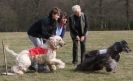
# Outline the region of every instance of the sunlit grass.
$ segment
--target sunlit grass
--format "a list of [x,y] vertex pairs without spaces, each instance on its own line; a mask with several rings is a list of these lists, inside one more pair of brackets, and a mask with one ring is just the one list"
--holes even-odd
[[[57,58],[59,58],[63,60],[66,64],[66,68],[62,70],[58,70],[53,73],[27,73],[23,75],[13,76],[0,76],[0,81],[132,81],[133,79],[133,60],[132,62],[133,57],[132,52],[128,54],[122,53],[119,65],[119,69],[118,69],[117,73],[108,73],[103,70],[95,73],[81,72],[76,72],[74,71],[74,67],[71,63],[72,59],[72,42],[68,31],[65,36],[64,40],[66,43],[66,45],[62,48],[60,48],[57,52]],[[126,40],[129,44],[129,46],[132,50],[133,48],[133,31],[89,31],[87,39],[86,46],[87,50],[99,49],[106,48],[113,44],[115,41]],[[0,33],[0,42],[4,39],[4,43],[9,45],[10,47],[11,48],[17,52],[18,52],[24,49],[27,49],[33,46],[28,37],[26,33],[27,32],[12,32],[8,33]],[[0,70],[3,70],[4,62],[2,50],[2,45],[0,44]],[[15,63],[15,58],[11,55],[7,53],[8,66],[10,67],[11,66]]]

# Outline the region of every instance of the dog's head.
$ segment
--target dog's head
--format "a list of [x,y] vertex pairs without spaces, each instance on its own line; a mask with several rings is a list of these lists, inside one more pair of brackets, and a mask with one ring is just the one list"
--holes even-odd
[[124,40],[123,40],[119,42],[116,42],[114,45],[114,47],[115,51],[122,52],[123,51],[127,52],[127,53],[131,51],[132,50],[128,47],[128,43]]
[[49,43],[52,48],[52,49],[56,49],[65,45],[65,43],[61,37],[59,36],[54,36],[50,37],[48,41],[49,41]]

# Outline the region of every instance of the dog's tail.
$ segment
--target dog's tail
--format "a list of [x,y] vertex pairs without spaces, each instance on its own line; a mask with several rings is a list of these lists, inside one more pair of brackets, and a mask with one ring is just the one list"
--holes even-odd
[[15,56],[19,55],[12,50],[10,49],[9,48],[6,44],[5,49],[6,51],[10,53],[14,56]]

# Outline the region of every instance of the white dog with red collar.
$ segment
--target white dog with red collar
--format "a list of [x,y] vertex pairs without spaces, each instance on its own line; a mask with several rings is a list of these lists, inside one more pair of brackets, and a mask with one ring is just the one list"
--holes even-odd
[[[14,52],[15,51],[9,49],[8,46],[5,47],[6,51],[7,51],[16,57],[16,65],[14,65],[11,69],[11,71],[17,74],[24,74],[24,72],[26,72],[28,68],[31,64],[32,60],[33,61],[40,64],[48,64],[48,65],[51,71],[52,70],[56,70],[56,65],[59,68],[63,68],[65,67],[65,63],[59,59],[56,58],[56,51],[58,47],[59,49],[59,47],[64,45],[64,42],[60,36],[52,36],[54,37],[50,37],[49,41],[48,39],[47,41],[44,45],[43,48],[32,48],[28,50],[23,50],[18,54]],[[34,53],[39,53],[37,54]]]

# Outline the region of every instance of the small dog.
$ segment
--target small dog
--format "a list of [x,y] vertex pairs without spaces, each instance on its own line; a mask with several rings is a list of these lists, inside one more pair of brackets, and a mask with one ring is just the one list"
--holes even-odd
[[120,53],[124,51],[128,53],[129,52],[131,51],[129,47],[128,48],[128,43],[124,40],[123,40],[119,42],[115,42],[113,45],[106,49],[99,50],[95,50],[87,52],[85,54],[83,63],[82,63],[78,65],[77,64],[76,70],[85,71],[96,71],[101,70],[105,67],[107,72],[116,72],[117,67],[117,63],[119,62],[120,57]]
[[[59,36],[52,36],[54,37],[50,37],[49,41],[48,39],[47,41],[42,48],[32,48],[27,50],[23,50],[18,54],[14,52],[15,51],[9,49],[8,46],[5,46],[6,51],[7,51],[16,57],[16,65],[14,65],[11,69],[11,71],[17,74],[24,74],[24,72],[26,72],[29,67],[33,61],[34,62],[35,62],[39,64],[47,64],[49,67],[51,72],[52,71],[56,70],[56,65],[58,68],[62,68],[61,69],[65,67],[65,63],[61,61],[62,60],[56,58],[56,50],[60,47],[61,47],[65,44],[61,37]],[[38,54],[35,54],[36,53]]]

